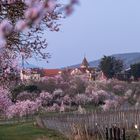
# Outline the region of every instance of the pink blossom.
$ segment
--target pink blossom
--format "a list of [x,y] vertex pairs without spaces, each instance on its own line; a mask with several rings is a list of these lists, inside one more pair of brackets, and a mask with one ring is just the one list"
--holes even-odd
[[65,111],[65,107],[63,101],[62,102],[60,108],[60,112],[64,112]]
[[21,101],[30,100],[35,100],[37,96],[36,93],[31,93],[24,91],[25,92],[21,92],[19,95],[18,93],[17,100]]
[[27,23],[23,20],[19,20],[16,24],[15,26],[15,30],[18,31],[24,30],[24,29],[28,27]]
[[[24,30],[26,26],[31,27],[31,25],[39,24],[43,19],[47,14],[48,16],[48,12],[53,12],[56,8],[58,4],[57,5],[57,0],[49,0],[45,1],[41,0],[21,0],[27,7],[24,14],[25,16],[25,18],[23,22],[22,17],[17,22],[15,25],[12,25],[11,22],[6,19],[3,20],[0,25],[0,39],[2,43],[3,41],[3,45],[5,44],[6,46],[6,40],[5,36],[10,34],[12,31],[16,31],[19,32]],[[73,5],[76,4],[77,4],[77,0],[70,0],[66,7],[61,8],[61,10],[64,9],[68,15],[70,13],[73,11]],[[9,7],[12,4],[17,4],[15,3],[20,1],[18,0],[3,0],[0,2],[0,6],[2,4],[9,4]],[[61,6],[63,5],[61,4],[60,4]]]
[[63,91],[61,89],[57,89],[53,92],[53,96],[60,96],[64,95]]
[[66,105],[68,103],[69,105],[72,101],[72,100],[69,95],[65,95],[63,98],[63,101]]
[[9,92],[8,90],[1,87],[0,88],[0,112],[1,112],[5,113],[7,109],[11,104],[12,106],[12,103],[9,97],[8,98]]
[[8,4],[12,4],[16,2],[16,0],[7,0],[8,2]]
[[6,45],[6,41],[4,37],[2,36],[1,35],[2,34],[0,30],[0,32],[0,48],[4,48]]
[[40,98],[43,99],[47,99],[48,100],[52,99],[52,95],[50,93],[46,92],[41,92],[40,94]]
[[77,94],[75,97],[75,102],[78,104],[85,104],[89,102],[90,100],[91,99],[87,96],[85,95],[87,94]]
[[49,112],[53,112],[61,110],[60,109],[60,107],[56,104],[54,102],[53,106],[48,107],[47,110]]
[[10,21],[6,19],[4,20],[0,23],[0,36],[4,36],[10,34],[12,31],[13,27]]
[[50,101],[54,98],[53,97],[50,93],[46,92],[41,92],[39,97],[36,99],[40,100],[40,101],[42,105],[43,106],[47,106],[47,105],[49,102]]
[[48,10],[46,11],[51,12],[56,8],[56,0],[48,0],[47,6]]
[[106,111],[110,109],[114,109],[118,106],[118,102],[116,100],[112,100],[108,99],[109,100],[106,100],[104,105],[102,107],[104,111]]
[[20,101],[15,104],[12,105],[8,108],[7,113],[8,118],[11,118],[17,116],[21,117],[24,116],[35,114],[37,112],[38,112],[40,106],[41,105],[37,103],[39,102],[29,101],[31,100],[28,100],[24,101]]
[[110,94],[103,90],[100,90],[96,91],[92,91],[92,94],[90,96],[92,99],[94,103],[99,104],[97,103],[102,102],[110,97]]

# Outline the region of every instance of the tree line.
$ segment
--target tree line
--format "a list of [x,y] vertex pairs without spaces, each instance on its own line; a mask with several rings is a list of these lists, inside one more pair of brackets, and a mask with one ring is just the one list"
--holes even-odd
[[123,75],[127,75],[127,78],[125,79],[129,79],[131,78],[133,80],[139,80],[140,76],[140,62],[138,63],[137,63],[130,65],[130,68],[126,70],[124,66],[124,62],[123,61],[112,56],[104,56],[101,60],[99,66],[100,70],[102,70],[102,71],[108,80],[109,79],[116,78],[117,76],[122,74]]

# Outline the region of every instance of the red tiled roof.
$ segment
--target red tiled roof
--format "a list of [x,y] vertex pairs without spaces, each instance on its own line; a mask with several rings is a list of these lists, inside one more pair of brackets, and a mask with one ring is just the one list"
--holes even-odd
[[59,69],[44,69],[44,76],[47,76],[52,77],[58,75],[61,70]]

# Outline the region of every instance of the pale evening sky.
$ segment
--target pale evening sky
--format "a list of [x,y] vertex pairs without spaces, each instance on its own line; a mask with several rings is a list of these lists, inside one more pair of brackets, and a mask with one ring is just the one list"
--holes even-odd
[[71,65],[76,64],[81,62],[85,54],[88,60],[95,60],[103,56],[103,55],[107,55],[119,53],[134,52],[140,52],[140,0],[80,0],[81,2],[79,6],[77,6],[75,11],[72,16],[69,17],[63,21],[59,33],[53,32],[45,33],[44,37],[48,38],[48,47],[47,51],[53,56],[49,59],[49,63],[33,61],[31,63],[37,66],[39,63],[39,66],[49,68],[58,68]]

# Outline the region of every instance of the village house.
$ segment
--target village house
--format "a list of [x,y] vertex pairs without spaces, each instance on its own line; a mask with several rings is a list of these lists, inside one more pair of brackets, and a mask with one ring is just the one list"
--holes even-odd
[[49,77],[54,77],[62,72],[61,71],[60,69],[44,69],[36,68],[32,68],[30,69],[25,69],[20,72],[20,77],[22,81],[31,81],[31,80],[35,81],[39,81]]
[[102,72],[103,71],[101,71],[96,67],[91,67],[86,58],[87,57],[84,57],[82,62],[80,66],[75,68],[67,68],[62,71],[63,72],[67,72],[71,74],[72,75],[86,75],[89,79],[90,80],[105,80],[106,78]]
[[88,62],[86,58],[87,57],[84,57],[82,62],[80,66],[75,68],[71,68],[57,69],[45,69],[35,68],[27,69],[23,69],[20,74],[21,80],[24,81],[24,80],[27,81],[31,80],[38,81],[51,77],[56,77],[54,76],[60,75],[66,73],[70,74],[71,75],[86,75],[89,80],[106,80],[106,78],[103,73],[99,69],[95,67],[91,67]]

